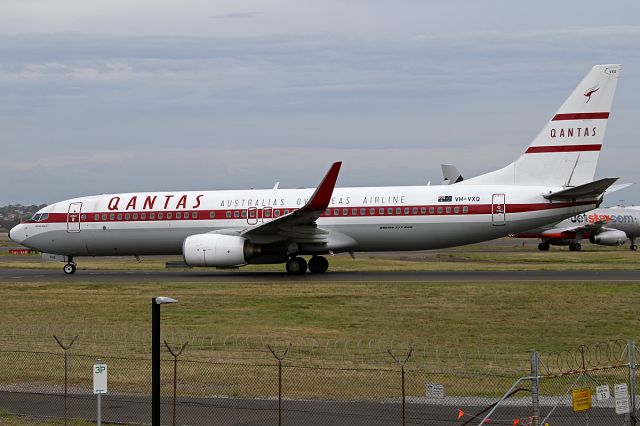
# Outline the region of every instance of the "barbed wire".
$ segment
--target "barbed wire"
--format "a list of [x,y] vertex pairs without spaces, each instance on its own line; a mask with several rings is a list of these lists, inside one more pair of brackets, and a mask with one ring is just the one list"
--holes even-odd
[[[163,332],[163,339],[172,344],[189,340],[188,357],[195,360],[204,358],[225,361],[256,361],[268,359],[269,353],[267,346],[292,345],[288,359],[302,365],[319,365],[339,363],[343,365],[387,365],[393,362],[388,356],[388,350],[403,352],[413,345],[414,354],[407,366],[432,371],[451,371],[456,369],[481,372],[485,371],[526,372],[529,368],[529,357],[527,352],[507,346],[503,346],[463,349],[431,344],[380,339],[337,339],[272,335],[242,336],[212,335],[196,335],[194,331],[171,329]],[[79,335],[74,347],[75,353],[101,353],[105,355],[143,355],[148,353],[151,342],[151,333],[138,330],[132,331],[112,331],[104,329],[50,326],[0,328],[0,343],[4,349],[56,348],[53,334],[64,337]],[[612,340],[593,343],[562,351],[540,353],[540,374],[553,374],[558,372],[624,363],[628,357],[626,340]]]
[[628,349],[629,346],[627,341],[619,339],[593,343],[566,350],[555,352],[542,352],[539,356],[539,365],[541,374],[545,375],[556,374],[563,372],[584,370],[592,368],[623,364],[627,363],[629,358]]

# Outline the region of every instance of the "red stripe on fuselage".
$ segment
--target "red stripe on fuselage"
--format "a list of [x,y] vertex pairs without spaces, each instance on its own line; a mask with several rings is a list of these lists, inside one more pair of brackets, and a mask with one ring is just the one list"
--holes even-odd
[[[255,209],[256,216],[247,218],[248,213],[247,209],[209,210],[125,212],[82,212],[80,222],[85,223],[155,222],[176,222],[222,220],[252,220],[273,219],[296,210],[292,208]],[[399,217],[422,216],[450,216],[488,214],[492,214],[492,204],[469,205],[465,204],[438,204],[436,205],[424,205],[337,207],[330,207],[320,216],[324,218],[339,217]],[[573,203],[547,203],[507,204],[505,208],[505,213],[520,213],[531,212],[585,205],[595,204],[595,200]],[[68,213],[49,213],[47,219],[38,223],[66,223],[68,219]],[[264,215],[266,211],[270,211],[269,216]],[[176,218],[179,212],[181,218]],[[162,214],[162,218],[157,217]]]
[[556,114],[552,119],[552,121],[582,120],[603,119],[608,119],[610,112],[591,112],[589,113],[572,113]]
[[601,144],[589,144],[585,145],[569,145],[547,146],[539,146],[529,147],[524,153],[541,153],[564,152],[575,152],[596,151],[600,151],[602,146]]

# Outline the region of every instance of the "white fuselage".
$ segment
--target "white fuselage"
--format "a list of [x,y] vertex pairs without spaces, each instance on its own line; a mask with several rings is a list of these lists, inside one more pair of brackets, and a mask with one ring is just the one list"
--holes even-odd
[[[244,230],[257,226],[302,207],[312,195],[314,189],[271,189],[255,190],[185,192],[130,193],[84,197],[58,202],[43,209],[30,221],[11,229],[10,238],[22,244],[44,252],[72,256],[181,254],[185,237],[221,230]],[[542,195],[563,189],[551,186],[477,185],[335,188],[328,208],[317,221],[317,227],[346,237],[351,243],[335,248],[327,245],[327,251],[393,251],[434,249],[461,245],[489,240],[552,223],[596,207],[595,201],[573,203],[547,200]]]

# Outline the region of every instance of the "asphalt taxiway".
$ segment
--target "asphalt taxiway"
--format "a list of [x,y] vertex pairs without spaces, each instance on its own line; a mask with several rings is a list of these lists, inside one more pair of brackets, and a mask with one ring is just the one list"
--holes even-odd
[[0,269],[0,283],[10,283],[29,282],[33,283],[66,282],[124,283],[221,282],[249,283],[296,282],[329,282],[333,283],[346,282],[482,282],[640,282],[640,270],[574,270],[552,271],[548,270],[518,271],[375,271],[329,272],[322,274],[288,275],[285,271],[263,272],[240,270],[236,271],[194,270],[155,270],[151,271],[119,270],[79,270],[73,275],[65,275],[61,269]]

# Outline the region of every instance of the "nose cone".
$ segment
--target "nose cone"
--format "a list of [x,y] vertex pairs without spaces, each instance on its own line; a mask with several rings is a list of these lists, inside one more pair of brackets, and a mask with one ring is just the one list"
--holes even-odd
[[24,227],[24,225],[20,224],[14,227],[10,230],[8,235],[10,239],[19,244],[23,242],[26,237]]

